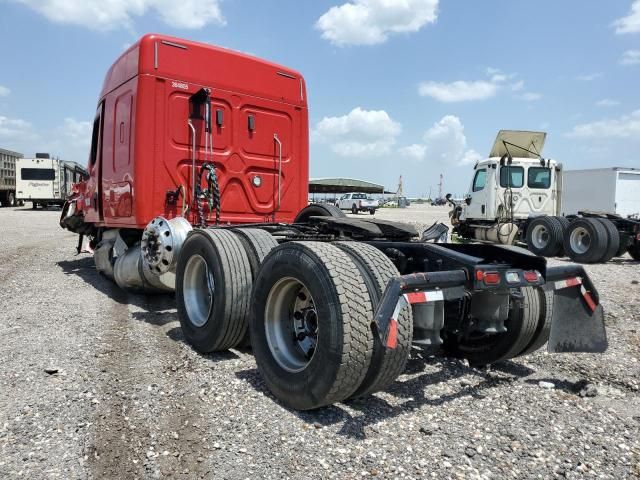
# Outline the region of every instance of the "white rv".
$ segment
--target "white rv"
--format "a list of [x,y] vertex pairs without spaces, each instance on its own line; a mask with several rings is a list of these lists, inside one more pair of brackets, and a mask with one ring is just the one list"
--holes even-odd
[[16,161],[16,196],[17,200],[31,201],[34,209],[39,206],[58,205],[63,205],[67,197],[71,192],[72,184],[80,182],[87,174],[87,170],[77,163],[50,158],[49,154],[36,154],[36,158],[21,158]]

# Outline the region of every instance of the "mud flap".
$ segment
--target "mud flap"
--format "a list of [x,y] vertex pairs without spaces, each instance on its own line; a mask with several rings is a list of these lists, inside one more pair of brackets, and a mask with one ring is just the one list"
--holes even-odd
[[555,294],[552,324],[548,344],[548,351],[553,353],[574,352],[600,353],[605,351],[608,345],[604,322],[604,314],[602,306],[593,302],[590,297],[586,296],[582,289],[580,285],[567,288],[556,289]]

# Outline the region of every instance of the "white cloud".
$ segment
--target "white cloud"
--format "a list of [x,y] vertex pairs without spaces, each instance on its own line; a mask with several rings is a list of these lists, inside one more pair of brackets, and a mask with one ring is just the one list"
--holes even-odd
[[458,164],[463,165],[471,165],[485,158],[484,157],[484,156],[472,149],[466,151],[463,157]]
[[339,46],[350,45],[372,45],[384,43],[391,34],[416,32],[429,23],[434,23],[437,18],[438,0],[353,0],[338,6],[334,6],[321,16],[316,23],[316,28],[322,31],[322,37]]
[[112,30],[122,27],[129,28],[133,27],[133,18],[141,16],[151,11],[158,15],[163,22],[175,28],[198,29],[208,24],[224,25],[225,21],[219,6],[220,0],[182,0],[178,2],[170,0],[15,0],[43,15],[48,19],[56,23],[71,24],[98,30]]
[[445,103],[478,100],[484,100],[493,97],[497,94],[499,87],[496,83],[485,81],[455,81],[451,83],[430,82],[424,82],[419,85],[419,94],[422,96],[428,96]]
[[80,146],[84,146],[88,147],[90,143],[92,128],[92,122],[88,121],[79,121],[73,118],[65,118],[62,127],[59,128],[60,133],[66,136]]
[[[430,81],[420,83],[418,87],[418,93],[422,96],[427,96],[444,103],[485,100],[496,96],[501,90],[510,89],[511,91],[518,92],[524,90],[524,80],[513,81],[517,74],[513,73],[507,74],[496,68],[487,67],[485,72],[489,79],[472,81],[458,80],[450,83]],[[541,98],[541,94],[530,92],[524,92],[519,98],[529,101],[537,100]]]
[[640,32],[640,0],[636,0],[632,3],[631,10],[627,16],[621,18],[616,20],[613,25],[617,34],[638,33]]
[[511,85],[511,90],[514,91],[519,91],[523,89],[524,87],[524,82],[523,80],[519,80]]
[[622,65],[635,65],[640,64],[640,50],[628,50],[623,53],[622,57],[619,63]]
[[30,123],[21,119],[13,119],[0,115],[0,138],[4,138],[8,140],[31,138],[35,136],[32,127]]
[[567,133],[567,136],[574,138],[594,139],[611,138],[619,139],[640,138],[640,109],[614,119],[606,119],[589,123],[586,123],[575,126],[571,131]]
[[521,99],[525,101],[531,102],[539,100],[543,97],[540,93],[528,92],[526,92],[520,96]]
[[620,102],[616,100],[606,98],[600,100],[596,102],[596,106],[603,107],[612,107],[616,106],[620,104]]
[[332,150],[339,155],[347,157],[378,156],[388,154],[396,142],[396,137],[401,133],[401,125],[395,121],[383,110],[366,110],[356,107],[346,115],[335,117],[326,117],[319,121],[312,133],[312,140],[323,143],[329,144]]
[[413,145],[406,146],[399,149],[399,154],[404,157],[419,161],[425,159],[426,150],[426,146],[419,144],[411,144]]
[[0,86],[0,97],[7,96],[11,93],[10,89],[1,85]]
[[427,130],[424,136],[426,158],[447,165],[453,164],[462,165],[473,163],[482,157],[476,151],[467,149],[467,141],[464,131],[464,126],[458,117],[453,115],[446,115]]
[[601,72],[594,72],[596,73],[582,74],[577,76],[576,79],[580,81],[586,82],[590,82],[595,80],[604,76],[605,75]]

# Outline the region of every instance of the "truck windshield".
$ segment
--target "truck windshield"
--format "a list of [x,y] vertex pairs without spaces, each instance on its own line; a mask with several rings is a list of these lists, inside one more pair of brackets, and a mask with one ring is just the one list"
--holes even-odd
[[21,180],[55,180],[55,172],[53,169],[33,168],[21,168]]
[[353,194],[352,197],[354,199],[367,199],[367,195],[363,194]]
[[539,167],[530,167],[528,170],[528,187],[531,188],[542,189],[546,189],[550,187],[551,181],[551,173],[549,168]]
[[517,188],[521,188],[524,184],[524,168],[520,166],[507,166],[509,165],[501,167],[500,173],[500,185],[504,188],[508,187]]

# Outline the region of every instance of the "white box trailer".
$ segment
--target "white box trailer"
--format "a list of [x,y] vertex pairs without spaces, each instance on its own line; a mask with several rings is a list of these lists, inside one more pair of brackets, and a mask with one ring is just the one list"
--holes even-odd
[[34,209],[38,206],[57,205],[63,205],[72,188],[72,184],[79,182],[87,177],[87,170],[77,163],[49,157],[47,153],[33,158],[24,158],[16,160],[16,196],[18,200],[31,201]]
[[640,169],[634,168],[613,167],[609,168],[576,170],[564,170],[563,175],[561,215],[574,215],[581,211],[588,211],[615,214],[625,217],[633,215],[640,215]]

